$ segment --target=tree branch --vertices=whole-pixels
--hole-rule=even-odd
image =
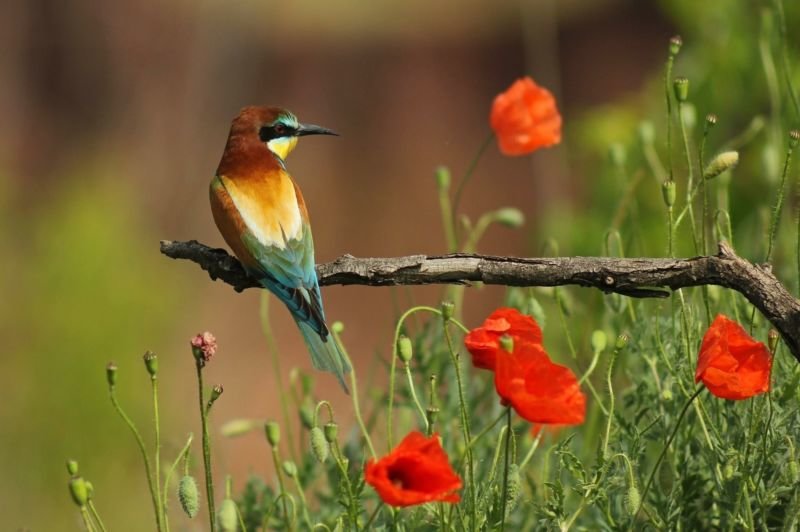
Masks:
[[[721,241],[717,255],[685,259],[577,257],[555,258],[519,258],[464,254],[455,254],[436,256],[418,255],[389,258],[360,258],[344,255],[329,263],[316,265],[320,285],[367,285],[371,286],[441,284],[468,284],[472,282],[510,286],[550,286],[573,285],[596,288],[608,293],[616,293],[631,297],[668,297],[669,290],[706,285],[717,285],[740,292],[765,316],[782,336],[793,355],[800,361],[800,304],[772,273],[770,265],[755,265],[737,256],[727,243]],[[161,241],[161,252],[171,258],[192,260],[207,271],[213,280],[220,279],[238,291],[260,287],[258,281],[247,274],[239,261],[224,250],[210,248],[193,240],[186,242]]]

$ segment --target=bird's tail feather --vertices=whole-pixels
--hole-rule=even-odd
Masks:
[[[316,369],[331,372],[335,374],[346,393],[349,393],[345,380],[345,374],[352,370],[350,365],[335,341],[332,334],[323,339],[317,331],[313,329],[311,325],[295,317],[295,320],[311,355],[313,364]]]

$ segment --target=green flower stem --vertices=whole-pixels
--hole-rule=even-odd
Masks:
[[[107,530],[94,504],[92,500],[90,499],[87,504],[92,517],[97,524],[101,532],[106,532]]]
[[[369,528],[372,523],[376,517],[378,513],[383,507],[384,503],[382,501],[377,504],[377,505],[373,512],[364,526],[361,530],[365,531],[369,530]]]
[[[343,456],[336,439],[334,439],[331,445],[332,453],[343,478],[348,497],[348,506],[347,508],[352,525],[357,529],[358,511],[358,499],[354,494],[352,486],[344,460]]]
[[[768,237],[768,250],[765,258],[765,262],[769,262],[772,256],[775,238],[776,238],[778,225],[781,215],[785,194],[786,183],[792,156],[793,150],[790,144],[787,150],[782,172],[780,186],[772,212]]]
[[[182,458],[187,456],[193,440],[193,434],[190,433],[186,443],[179,453],[167,472],[164,482],[163,489],[163,511],[165,518],[165,528],[168,532],[169,528],[167,506],[167,502],[168,498],[167,495],[169,491],[169,483]]]
[[[700,243],[698,237],[696,224],[692,202],[692,192],[694,184],[694,175],[688,134],[682,111],[683,107],[682,103],[678,101],[678,116],[681,134],[684,146],[684,149],[687,161],[687,204],[692,236],[696,253],[700,253]],[[699,177],[702,181],[702,176]]]
[[[153,508],[155,513],[156,523],[156,527],[159,532],[162,530],[162,523],[160,518],[161,514],[159,510],[159,500],[157,497],[150,464],[143,440],[139,432],[134,424],[121,407],[117,399],[114,386],[109,386],[109,392],[111,401],[113,406],[132,432],[135,438],[144,462],[145,469],[148,485],[152,500]]]
[[[441,316],[441,311],[432,307],[426,306],[415,306],[405,312],[400,318],[397,323],[393,340],[392,356],[390,374],[389,391],[387,421],[387,442],[388,450],[391,451],[393,444],[393,435],[392,431],[394,398],[395,392],[395,379],[396,367],[398,356],[398,340],[404,323],[407,318],[416,312],[425,311]],[[376,457],[374,450],[372,451],[373,457]],[[355,391],[354,393],[354,402],[355,400]],[[366,429],[362,430],[366,433]]]
[[[530,448],[523,459],[518,466],[521,472],[528,463],[529,463],[538,447],[544,434],[544,430],[542,428],[536,436]]]
[[[292,530],[292,521],[288,509],[287,498],[288,494],[285,488],[280,460],[279,451],[277,446],[271,446],[271,451],[273,462],[278,481],[279,491],[279,497],[281,501],[287,526],[290,531]],[[294,503],[293,505],[293,511],[294,509]]]
[[[415,405],[418,411],[425,426],[425,431],[427,435],[429,429],[429,425],[426,414],[425,410],[422,406],[417,396],[413,379],[409,363],[405,363],[404,367],[409,387],[410,394]]]
[[[211,532],[216,532],[216,517],[214,497],[214,489],[212,475],[210,440],[208,425],[208,414],[205,404],[203,386],[203,377],[202,375],[203,363],[201,358],[196,361],[196,369],[198,385],[199,407],[201,419],[202,431],[202,446],[204,463],[207,503]]]
[[[354,408],[354,413],[359,426],[372,456],[375,460],[377,456],[368,431],[364,423],[359,404],[358,395],[358,389],[355,369],[351,369],[350,373],[351,391]],[[332,330],[334,338],[342,354],[351,368],[355,368],[341,339],[339,334],[336,330]]]
[[[682,421],[686,413],[693,402],[706,388],[702,385],[689,398],[682,409],[679,415],[672,432],[668,438],[653,468],[643,491],[641,495],[641,499],[637,509],[631,522],[631,530],[633,529],[633,525],[636,521],[638,515],[645,503],[647,494],[654,480],[656,474],[670,446],[676,435]]]
[[[672,115],[672,73],[675,55],[670,52],[666,64],[664,81],[666,108],[667,114],[666,123],[667,156],[669,171],[669,181],[673,181],[674,177],[673,172],[671,135]]]
[[[483,437],[487,434],[506,416],[506,411],[502,411],[499,416],[486,427],[477,435],[473,438],[467,447],[467,449],[473,448],[476,443]]]
[[[266,339],[269,352],[271,356],[273,366],[273,370],[278,387],[280,401],[282,414],[287,435],[287,445],[289,449],[290,455],[295,462],[298,462],[298,456],[295,455],[296,451],[294,443],[294,436],[292,418],[290,417],[288,405],[282,377],[283,373],[281,369],[280,359],[272,330],[269,314],[269,295],[266,291],[262,291],[260,303],[260,319],[262,328],[262,332]]]
[[[80,509],[82,520],[85,528],[87,532],[94,532],[95,528],[92,523],[91,518],[87,509],[86,506],[82,506]]]
[[[449,320],[442,319],[442,323],[445,337],[448,348],[453,364],[457,382],[457,386],[459,398],[459,408],[461,416],[462,426],[462,431],[466,448],[467,472],[467,476],[470,488],[472,507],[472,520],[473,526],[477,521],[477,491],[475,483],[473,459],[472,449],[469,448],[470,441],[472,440],[468,415],[466,411],[466,405],[460,367],[460,358],[454,347],[451,334],[448,326]]]
[[[452,253],[456,252],[458,247],[453,210],[448,189],[447,187],[439,187],[439,198],[440,210],[442,218],[442,223],[446,239],[447,249]]]
[[[170,530],[166,522],[164,510],[165,504],[161,491],[160,456],[160,426],[158,400],[158,380],[156,375],[151,376],[152,399],[153,405],[154,427],[155,448],[154,457],[154,473],[155,477],[154,481],[156,489],[156,496],[159,503],[160,520],[166,531]]]
[[[800,121],[800,100],[794,88],[792,74],[788,54],[788,50],[787,29],[784,8],[782,0],[774,0],[775,10],[778,16],[778,23],[781,42],[781,65],[786,83],[786,87],[795,112],[795,118]]]
[[[500,528],[501,532],[504,531],[505,527],[507,501],[508,487],[508,476],[510,464],[510,452],[512,433],[512,419],[511,408],[510,406],[506,408],[506,419],[507,423],[506,428],[506,432],[504,458],[504,466],[503,483],[501,503],[501,519]]]
[[[308,505],[307,500],[305,496],[303,487],[300,482],[297,474],[291,476],[293,480],[300,499],[303,515],[304,520],[309,530],[313,529],[310,517],[308,510]]]
[[[460,205],[461,198],[466,185],[470,180],[482,156],[494,138],[494,132],[490,131],[479,148],[458,185],[453,200],[453,218],[450,224],[455,225],[455,217],[458,213],[458,209]]]
[[[612,380],[614,365],[619,354],[619,349],[615,348],[612,352],[608,365],[607,375],[606,375],[609,397],[609,403],[605,435],[603,441],[603,445],[602,456],[605,458],[608,454],[608,446],[613,419],[615,404],[615,398],[613,390],[613,384]]]

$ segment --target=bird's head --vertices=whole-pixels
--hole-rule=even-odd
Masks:
[[[259,142],[264,143],[270,151],[283,161],[296,146],[299,137],[307,135],[338,135],[334,131],[317,125],[299,123],[296,117],[288,110],[277,107],[247,107],[242,109],[233,122],[231,131],[232,135],[236,132],[247,136],[253,135],[258,137]]]

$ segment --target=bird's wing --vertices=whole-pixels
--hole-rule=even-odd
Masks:
[[[315,267],[314,258],[313,238],[309,224],[304,223],[301,238],[291,239],[284,237],[284,246],[264,245],[250,232],[245,232],[242,237],[245,246],[260,266],[261,281],[282,300],[296,317],[310,324],[323,339],[327,337],[329,333],[326,325]]]
[[[309,224],[302,208],[298,211],[286,207],[293,202],[302,201],[301,196],[288,176],[272,176],[272,181],[263,178],[249,182],[235,183],[224,176],[218,176],[212,181],[211,190],[212,210],[221,232],[249,273],[258,279],[284,302],[296,318],[308,323],[324,339],[328,335],[315,268],[313,238]],[[273,184],[280,179],[286,179],[284,183]],[[286,224],[292,236],[287,236]]]

